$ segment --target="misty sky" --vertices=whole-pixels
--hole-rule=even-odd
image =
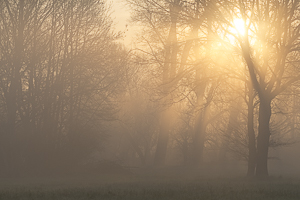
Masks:
[[[129,25],[130,14],[128,6],[127,8],[124,0],[113,0],[112,3],[112,17],[116,26],[116,31],[120,31],[122,32],[126,30],[126,25]],[[124,43],[128,45],[130,43],[130,39],[133,32],[132,27],[127,27],[128,31],[126,31],[126,36],[124,40]]]

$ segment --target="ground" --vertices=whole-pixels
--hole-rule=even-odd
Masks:
[[[296,178],[280,177],[273,177],[263,180],[259,180],[254,178],[250,179],[245,177],[186,177],[174,178],[162,176],[142,176],[102,175],[98,177],[88,178],[80,177],[74,178],[46,178],[48,179],[36,178],[15,180],[1,179],[0,199],[7,200],[17,199],[26,200],[51,200],[55,199],[64,200],[103,200],[107,199],[120,200],[154,199],[163,200],[173,200],[182,199],[187,200],[191,199],[204,200],[270,200],[300,200],[300,179]]]

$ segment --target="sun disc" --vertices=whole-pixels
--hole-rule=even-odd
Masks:
[[[244,35],[245,33],[245,24],[243,19],[237,19],[239,18],[235,19],[234,19],[233,23],[234,27],[239,34]]]

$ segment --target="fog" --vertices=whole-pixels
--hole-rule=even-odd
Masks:
[[[231,1],[131,0],[110,2],[105,0],[76,0],[50,1],[6,0],[0,3],[0,186],[30,185],[35,186],[43,184],[53,187],[70,186],[92,187],[98,184],[118,183],[207,180],[240,178],[259,179],[296,179],[300,177],[300,162],[298,158],[300,151],[300,61],[299,2],[275,0],[267,3],[256,1]]]

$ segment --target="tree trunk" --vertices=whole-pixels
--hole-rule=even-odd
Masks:
[[[257,161],[256,172],[256,176],[260,177],[264,177],[268,176],[268,166],[267,168],[268,154],[269,145],[270,131],[269,126],[271,115],[271,101],[260,98],[261,100],[259,108],[259,125],[258,129],[257,148]]]
[[[15,36],[14,59],[12,69],[11,79],[11,83],[8,90],[8,95],[6,101],[8,117],[7,117],[10,130],[9,132],[13,133],[15,128],[15,124],[17,115],[18,105],[19,98],[22,98],[18,95],[20,95],[22,91],[18,91],[22,88],[21,86],[21,82],[20,71],[22,67],[23,48],[24,38],[24,0],[20,0],[19,5],[17,21],[17,26],[16,30],[12,31],[16,34]],[[10,6],[8,2],[6,2],[7,9],[10,10]],[[14,23],[15,19],[11,17],[11,21]]]
[[[203,152],[204,148],[205,138],[206,133],[205,132],[206,126],[204,122],[205,114],[206,112],[205,107],[204,109],[201,113],[201,110],[195,122],[195,127],[194,132],[195,130],[194,137],[195,135],[194,142],[194,157],[193,161],[195,166],[200,166],[203,161]]]
[[[244,58],[247,64],[253,88],[257,91],[259,98],[260,102],[259,109],[259,125],[258,129],[257,148],[257,154],[256,177],[264,177],[268,176],[268,171],[267,167],[268,155],[269,142],[270,134],[269,125],[271,114],[271,102],[270,95],[266,89],[266,84],[262,78],[259,83],[256,76],[255,66],[252,59],[250,53],[249,41],[247,40],[241,44],[242,49]]]
[[[248,148],[249,152],[248,159],[248,165],[247,176],[254,176],[255,172],[256,164],[256,142],[254,129],[253,124],[254,110],[253,101],[254,98],[253,93],[253,89],[250,83],[249,85],[249,92],[248,97],[249,95],[248,108],[248,121],[247,125],[248,131]]]
[[[225,131],[225,136],[222,142],[221,146],[219,150],[219,154],[218,159],[220,170],[225,171],[223,170],[227,170],[227,162],[228,164],[227,158],[228,148],[230,145],[230,141],[232,137],[234,137],[235,132],[236,132],[238,127],[237,127],[239,123],[238,119],[239,115],[240,114],[239,109],[242,105],[241,106],[241,102],[239,99],[236,101],[232,101],[230,107],[229,119],[226,132]]]
[[[162,113],[162,116],[160,124],[160,130],[158,138],[158,141],[155,154],[154,163],[155,166],[160,166],[164,165],[167,149],[170,127],[169,122],[170,124],[170,119],[168,119],[168,112],[170,109],[168,104],[173,102],[169,100],[172,99],[170,94],[171,88],[169,85],[174,79],[176,75],[177,59],[178,46],[177,41],[177,35],[176,28],[179,9],[179,0],[175,0],[174,3],[170,3],[170,14],[171,22],[169,34],[166,43],[165,52],[166,50],[163,72],[163,95],[166,95],[165,101],[163,104],[166,104],[165,109]]]
[[[157,147],[155,154],[154,164],[156,167],[163,166],[165,164],[165,160],[167,151],[167,146],[168,142],[169,134],[164,131],[161,131],[164,133],[159,134],[158,142]]]
[[[166,163],[165,162],[167,151],[168,141],[169,139],[170,121],[168,113],[168,111],[163,111],[162,116],[160,120],[160,132],[158,137],[158,141],[156,149],[154,161],[154,165],[157,167],[162,166]]]

